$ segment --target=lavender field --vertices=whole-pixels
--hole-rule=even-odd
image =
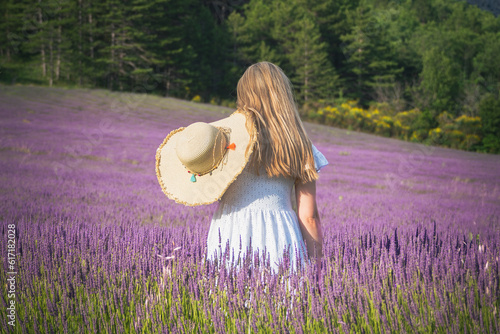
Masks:
[[[205,261],[208,228],[215,205],[191,208],[175,204],[162,193],[155,174],[154,159],[157,148],[169,131],[196,121],[212,121],[228,116],[233,110],[221,107],[147,95],[116,93],[103,90],[69,89],[0,85],[0,146],[1,292],[0,331],[20,333],[152,333],[181,332],[222,333],[226,332],[347,333],[500,333],[500,157],[421,145],[313,124],[305,124],[309,136],[331,163],[321,171],[317,186],[318,202],[325,242],[320,274],[312,264],[302,268],[298,274],[289,273],[285,262],[277,275],[271,275],[264,265],[251,270],[232,271]],[[15,225],[15,326],[9,325],[9,294],[8,229]]]

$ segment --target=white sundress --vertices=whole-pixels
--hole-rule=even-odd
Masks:
[[[276,272],[285,250],[289,251],[291,268],[295,268],[298,256],[303,264],[307,253],[296,213],[292,208],[291,195],[294,182],[292,178],[276,177],[269,178],[264,172],[257,175],[247,166],[226,191],[220,200],[219,205],[213,216],[207,238],[207,255],[210,260],[221,259],[228,244],[230,257],[225,264],[238,264],[238,259],[243,260],[250,245],[252,253],[258,251],[260,259],[265,252],[266,261],[270,260],[271,269]],[[317,171],[328,164],[327,158],[312,144],[315,166]]]

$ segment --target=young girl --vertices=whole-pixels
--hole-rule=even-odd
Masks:
[[[324,156],[313,146],[306,133],[299,116],[290,81],[279,67],[269,62],[260,62],[249,67],[238,82],[237,91],[237,107],[246,117],[246,127],[251,137],[254,138],[253,147],[247,147],[252,153],[249,161],[242,172],[226,190],[212,219],[207,241],[208,258],[220,260],[225,253],[230,255],[229,263],[234,259],[234,263],[242,261],[247,251],[257,252],[267,260],[275,271],[283,258],[284,252],[288,252],[293,268],[298,261],[303,262],[306,257],[315,258],[321,257],[323,239],[321,225],[316,202],[316,184],[319,169],[329,164]],[[293,185],[295,186],[297,213],[292,208],[291,196]]]

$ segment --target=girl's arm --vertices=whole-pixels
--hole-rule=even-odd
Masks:
[[[318,258],[322,257],[322,252],[323,238],[319,215],[318,212],[316,202],[316,182],[312,181],[304,184],[298,182],[295,184],[295,188],[297,207],[297,213],[301,230],[308,252],[310,258]]]

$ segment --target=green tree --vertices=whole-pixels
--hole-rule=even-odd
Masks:
[[[187,86],[191,83],[191,79],[183,70],[194,57],[193,50],[182,42],[183,35],[182,28],[182,17],[184,8],[174,0],[157,0],[153,1],[135,0],[133,4],[134,14],[130,17],[136,29],[133,33],[134,39],[142,51],[142,59],[150,66],[136,69],[132,72],[138,82],[142,81],[148,88],[153,89],[167,96],[173,95],[181,96]]]
[[[27,64],[31,61],[31,55],[26,53],[24,49],[25,44],[33,30],[38,26],[38,21],[33,18],[26,17],[25,11],[29,6],[33,6],[25,1],[20,1],[9,0],[0,2],[0,77],[3,81],[10,82],[14,82],[20,78],[22,82],[28,76],[34,74],[27,68]]]
[[[352,28],[350,32],[341,36],[344,54],[347,59],[347,69],[344,73],[346,82],[350,88],[347,95],[360,99],[362,103],[366,103],[371,100],[374,94],[374,87],[379,86],[390,86],[394,85],[397,75],[402,72],[402,68],[398,68],[397,64],[392,57],[394,53],[391,42],[388,38],[388,22],[393,19],[389,12],[381,11],[377,17],[372,7],[360,5],[359,7],[349,13],[348,19]]]
[[[286,39],[283,43],[288,51],[287,55],[290,63],[294,68],[294,74],[292,80],[294,81],[299,92],[299,101],[307,103],[311,100],[317,100],[321,98],[333,98],[336,92],[337,83],[338,77],[335,73],[334,69],[329,62],[326,51],[326,43],[322,42],[319,30],[311,18],[305,15],[302,19],[295,21],[294,25],[296,29],[293,34]]]
[[[441,50],[433,48],[424,52],[423,61],[423,69],[421,74],[422,80],[421,85],[425,93],[431,97],[431,108],[435,111],[435,115],[444,110],[450,111],[455,109],[456,98],[460,92],[461,86],[462,73],[460,67]]]
[[[319,28],[321,36],[321,40],[326,43],[326,50],[329,61],[341,76],[345,67],[346,59],[343,48],[341,47],[342,43],[341,36],[351,32],[351,27],[348,18],[352,10],[359,6],[361,0],[339,0],[335,1],[321,0],[300,0],[299,2],[304,9],[314,18],[314,22]]]
[[[487,94],[483,99],[480,104],[480,114],[482,126],[483,138],[482,143],[483,147],[487,152],[494,153],[500,153],[500,100],[498,94]]]
[[[278,26],[277,21],[283,22],[282,18],[286,17],[287,22],[294,19],[286,13],[292,13],[295,7],[292,1],[289,6],[284,6],[280,1],[274,0],[270,1],[258,0],[252,0],[242,8],[244,15],[238,14],[230,15],[228,25],[230,32],[234,39],[233,46],[240,59],[242,66],[264,60],[269,61],[281,66],[286,62],[286,58],[282,51],[280,43],[276,36],[281,34],[275,30]]]
[[[235,86],[229,87],[223,82],[225,72],[230,68],[231,56],[231,43],[228,32],[224,30],[221,26],[217,25],[217,18],[212,15],[207,7],[200,5],[201,1],[195,0],[186,9],[187,14],[185,18],[183,32],[184,32],[183,43],[192,46],[195,56],[189,66],[193,80],[191,84],[192,90],[201,95],[206,99],[211,95],[224,94],[225,90],[229,89],[233,90]]]
[[[500,90],[500,57],[497,55],[500,55],[500,32],[493,33],[487,32],[481,36],[481,49],[475,56],[473,60],[473,70],[470,79],[482,86],[486,92],[494,92]]]
[[[115,0],[108,0],[106,4],[107,9],[106,13],[102,18],[102,23],[103,27],[102,32],[105,36],[106,45],[99,50],[99,58],[97,61],[106,64],[107,70],[106,76],[108,80],[108,87],[112,89],[129,90],[134,87],[134,79],[137,79],[137,75],[143,74],[145,69],[151,61],[148,57],[148,54],[139,41],[140,34],[138,30],[141,26],[136,24],[137,12],[133,10],[132,1],[125,3]]]
[[[297,0],[291,1],[276,0],[267,2],[260,0],[253,0],[245,8],[245,18],[237,13],[229,15],[228,22],[233,39],[234,54],[240,55],[245,64],[266,60],[274,63],[281,67],[291,77],[300,103],[330,97],[334,95],[338,77],[328,59],[327,44],[323,41],[319,28],[315,21],[314,17],[307,7],[307,2]]]

